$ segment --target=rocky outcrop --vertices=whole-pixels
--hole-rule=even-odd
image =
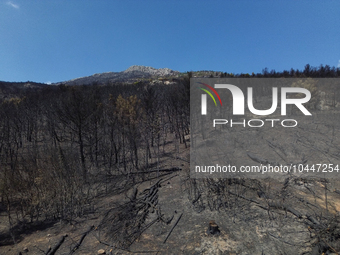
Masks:
[[[180,72],[172,70],[168,68],[162,68],[158,69],[151,67],[145,66],[141,66],[133,65],[124,71],[120,72],[110,72],[100,73],[85,77],[78,78],[56,84],[57,85],[61,84],[74,85],[88,85],[96,83],[99,84],[106,84],[110,82],[122,82],[135,81],[136,79],[161,77],[176,76]]]
[[[139,72],[152,75],[153,76],[170,76],[179,74],[179,72],[177,71],[172,70],[168,68],[162,68],[158,69],[151,67],[134,65],[122,72],[125,73],[130,73]]]

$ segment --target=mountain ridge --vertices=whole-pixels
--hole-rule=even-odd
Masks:
[[[155,76],[160,77],[168,77],[168,76],[172,77],[179,76],[180,72],[167,68],[161,68],[157,69],[152,67],[139,65],[133,65],[123,71],[119,72],[112,72],[96,73],[92,75],[73,79],[66,81],[55,83],[52,85],[58,85],[62,84],[67,85],[88,85],[96,83],[99,84],[103,84],[111,82],[125,82],[132,81],[132,82],[136,79],[147,78],[151,78]]]

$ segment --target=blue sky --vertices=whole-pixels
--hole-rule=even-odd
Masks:
[[[0,0],[0,81],[18,81],[57,82],[108,71],[122,71],[133,65],[144,65],[159,68],[166,67],[180,71],[210,70],[237,73],[261,72],[264,67],[278,71],[292,68],[301,70],[308,63],[312,66],[327,65],[340,67],[340,1],[287,0],[283,1],[261,0],[238,1],[234,0],[225,1],[153,0],[109,0]]]

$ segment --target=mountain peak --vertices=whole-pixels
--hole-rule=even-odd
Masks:
[[[146,66],[137,65],[133,65],[124,71],[124,73],[135,72],[139,72],[146,73],[151,75],[162,76],[173,75],[178,73],[178,71],[175,71],[168,68],[163,68],[157,69],[152,67]]]
[[[124,71],[120,72],[113,72],[97,73],[93,75],[89,76],[83,77],[78,78],[56,84],[80,85],[86,85],[95,83],[100,84],[104,84],[110,82],[120,82],[135,81],[136,79],[145,78],[159,77],[170,76],[176,76],[180,72],[172,70],[168,68],[163,68],[157,69],[152,67],[144,66],[133,65]]]

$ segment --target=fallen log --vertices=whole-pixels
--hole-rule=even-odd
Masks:
[[[183,214],[182,212],[181,215],[180,215],[175,223],[169,232],[163,243],[165,244],[167,240],[171,234],[173,230],[176,226],[181,218]]]
[[[281,165],[277,162],[273,162],[269,161],[266,159],[260,158],[253,154],[248,152],[247,154],[249,158],[250,158],[254,161],[258,163],[266,165],[269,164],[274,166],[278,166]]]
[[[45,254],[47,255],[54,255],[56,252],[58,250],[65,240],[65,239],[68,235],[67,234],[63,236],[62,237],[59,241],[54,247],[54,248],[47,250],[49,251]]]
[[[197,198],[192,201],[192,204],[194,204],[201,198],[201,194],[199,194]]]
[[[162,169],[156,170],[144,171],[132,172],[128,174],[144,174],[158,172],[170,172],[181,171],[182,169],[178,167],[174,167],[172,168]]]
[[[230,191],[228,191],[229,194],[239,197],[245,200],[249,201],[258,205],[261,203],[257,201],[250,198],[246,198],[245,196],[238,194],[236,194]]]
[[[265,164],[266,164],[269,162],[265,159],[260,158],[253,154],[248,152],[247,154],[249,158],[250,158],[254,161],[258,163]]]
[[[270,203],[268,203],[268,204],[270,208],[279,209],[287,211],[291,213],[300,219],[302,218],[302,214],[296,210],[292,208],[291,207],[284,204],[272,202]]]
[[[266,140],[269,145],[277,155],[287,163],[286,156],[287,158],[287,156],[281,148],[280,147],[280,151],[284,154],[284,156],[279,153],[276,148],[278,146],[276,146],[272,143],[270,141]]]
[[[265,210],[269,210],[270,208],[277,209],[285,210],[291,213],[300,219],[304,217],[303,216],[301,213],[289,206],[277,203],[273,203],[273,202],[268,204],[269,206],[269,208],[265,206],[260,204],[258,201],[248,198],[245,197],[241,195],[236,194],[232,192],[228,191],[229,194],[234,195],[241,198],[253,203],[254,203],[259,207]],[[320,226],[321,225],[319,221],[316,220],[313,216],[309,215],[305,215],[306,218],[315,225],[318,226]]]
[[[94,228],[94,226],[90,226],[88,230],[83,234],[79,241],[71,250],[69,254],[70,255],[74,253],[81,245],[87,234],[91,232]]]
[[[306,218],[315,225],[317,226],[321,225],[319,221],[317,220],[312,216],[308,214],[307,213]]]
[[[149,188],[148,188],[139,193],[137,188],[133,190],[132,196],[128,198],[131,200],[129,201],[109,210],[106,214],[100,225],[100,227],[107,230],[107,235],[112,241],[116,247],[125,249],[131,246],[131,244],[135,242],[146,229],[161,219],[157,218],[150,223],[146,223],[149,213],[157,212],[158,196],[158,190],[161,185],[162,179],[160,179]]]

